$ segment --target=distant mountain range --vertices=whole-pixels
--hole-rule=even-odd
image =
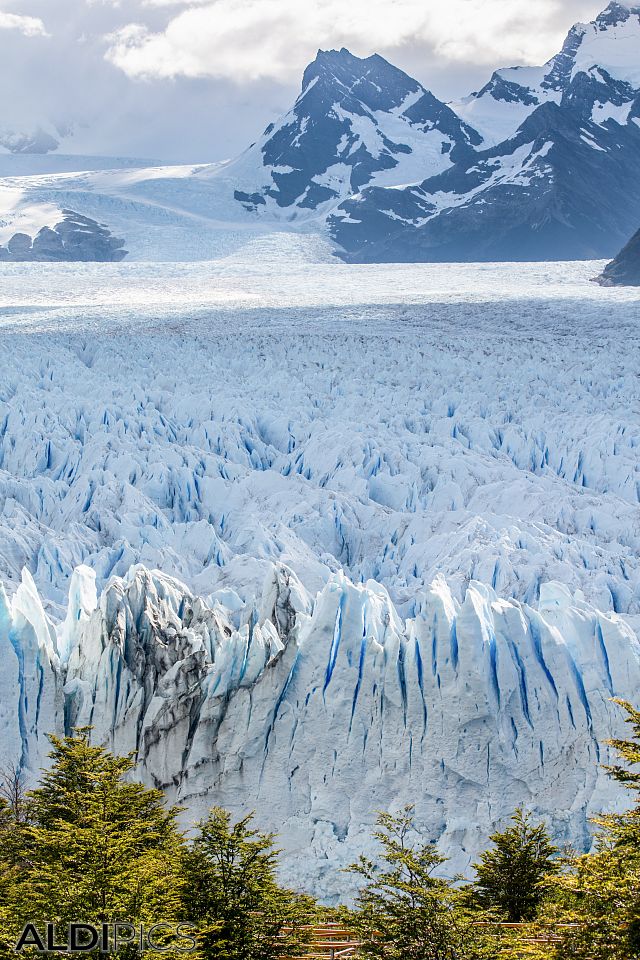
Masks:
[[[561,51],[542,67],[516,67],[497,70],[483,88],[460,101],[447,104],[377,54],[361,60],[345,49],[320,52],[304,73],[301,92],[293,107],[234,161],[206,167],[147,171],[123,179],[122,211],[130,216],[132,200],[165,207],[173,218],[181,213],[214,223],[239,221],[297,229],[319,229],[329,236],[339,257],[352,262],[592,259],[612,257],[630,239],[640,220],[640,6],[613,2],[591,23],[573,25]],[[101,220],[103,207],[95,200],[107,181],[98,175],[75,184],[66,176],[59,202],[51,179],[44,190],[34,180],[24,198],[31,205],[26,217],[16,210],[15,223],[54,229],[64,208]],[[110,178],[108,216],[117,216],[115,178]],[[4,237],[13,223],[10,212],[0,211],[5,223]],[[111,228],[126,234],[125,220]],[[40,224],[34,210],[47,215]]]
[[[331,235],[347,261],[525,260],[599,258],[613,255],[630,236],[640,220],[640,7],[613,2],[592,23],[571,28],[561,52],[541,68],[513,68],[497,70],[484,88],[459,102],[445,105],[414,80],[376,55],[362,61],[345,50],[321,52],[304,73],[302,93],[291,110],[237,162],[244,175],[250,157],[259,169],[254,190],[237,190],[236,199],[258,216],[284,215],[294,218],[311,209],[326,216]]]

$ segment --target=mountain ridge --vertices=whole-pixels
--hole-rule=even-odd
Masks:
[[[600,258],[614,254],[640,217],[640,198],[635,175],[640,144],[640,6],[625,7],[613,1],[592,23],[572,26],[561,52],[541,68],[511,68],[495,71],[487,86],[457,106],[461,117],[471,124],[480,107],[485,110],[478,128],[483,143],[470,155],[459,156],[452,168],[394,195],[370,188],[342,203],[330,216],[330,232],[347,260],[416,260],[567,259]],[[636,52],[627,63],[619,51],[618,28],[637,38]],[[592,63],[582,49],[587,40],[607,64]],[[491,121],[500,134],[489,132]],[[521,150],[528,143],[532,152]]]
[[[266,127],[262,135],[238,157],[224,163],[119,172],[26,181],[16,209],[3,210],[3,238],[26,232],[33,242],[39,229],[61,221],[64,208],[103,222],[134,252],[141,228],[135,217],[164,209],[167,220],[180,220],[182,233],[192,231],[195,221],[223,227],[315,231],[331,242],[334,254],[348,262],[371,262],[610,259],[617,253],[640,223],[640,187],[636,173],[640,151],[640,7],[613,2],[591,23],[572,26],[559,53],[541,67],[498,68],[480,90],[461,101],[446,104],[412,77],[377,54],[360,59],[345,48],[320,51],[304,71],[300,92],[292,108]]]

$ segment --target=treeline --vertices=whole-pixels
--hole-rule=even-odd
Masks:
[[[358,876],[361,892],[352,908],[330,910],[278,882],[275,836],[254,830],[250,816],[235,823],[227,811],[215,807],[189,839],[177,828],[178,809],[167,807],[161,793],[128,780],[134,758],[115,757],[90,742],[88,729],[62,739],[52,737],[51,765],[37,789],[25,793],[18,770],[3,774],[0,804],[0,955],[14,958],[16,945],[27,955],[64,952],[72,925],[74,946],[85,953],[111,953],[126,959],[138,956],[190,956],[215,960],[272,960],[304,954],[312,925],[334,918],[356,933],[368,960],[615,960],[640,960],[640,772],[640,714],[622,702],[632,732],[631,739],[611,742],[621,760],[608,774],[634,793],[635,805],[626,813],[598,818],[595,851],[585,856],[555,847],[543,826],[517,809],[508,827],[490,837],[490,845],[474,866],[472,880],[443,880],[445,862],[432,844],[423,842],[414,827],[411,807],[396,815],[381,813],[376,833],[380,854],[375,862],[363,857],[348,869]]]

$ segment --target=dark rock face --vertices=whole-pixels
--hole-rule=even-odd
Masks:
[[[10,239],[5,247],[0,247],[0,260],[6,262],[119,262],[127,255],[124,245],[125,241],[114,237],[106,226],[70,210],[62,210],[64,219],[52,228],[44,227],[33,238],[23,233],[17,233]]]
[[[638,231],[612,262],[608,264],[601,276],[596,281],[605,286],[640,286],[640,231]]]

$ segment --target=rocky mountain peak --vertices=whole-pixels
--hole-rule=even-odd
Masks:
[[[377,54],[360,59],[344,47],[339,50],[319,51],[314,61],[308,65],[303,74],[302,97],[319,83],[324,93],[334,97],[336,102],[349,101],[359,101],[371,110],[386,110],[400,106],[409,95],[422,89],[418,82]]]
[[[640,5],[634,4],[621,3],[617,0],[613,0],[596,18],[594,22],[600,30],[606,30],[619,24],[627,22],[633,15],[640,17]]]

